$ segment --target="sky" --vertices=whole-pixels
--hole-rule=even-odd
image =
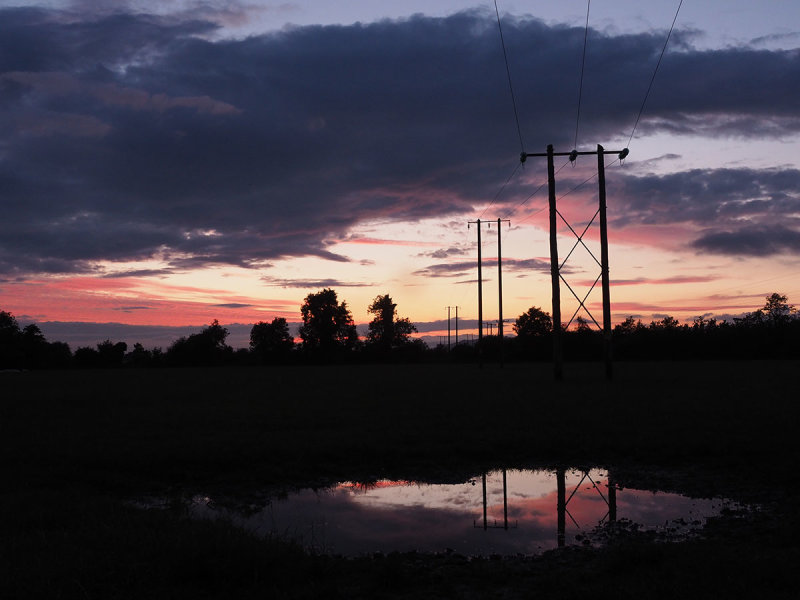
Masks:
[[[757,309],[772,291],[800,301],[800,4],[792,0],[682,2],[662,62],[658,61],[680,2],[611,0],[546,2],[498,0],[503,45],[493,2],[341,1],[256,2],[225,0],[99,2],[54,0],[35,3],[0,1],[0,308],[74,347],[109,339],[163,346],[216,320],[230,328],[232,345],[246,345],[250,324],[282,317],[297,323],[304,296],[332,286],[361,326],[370,320],[366,309],[376,296],[388,293],[429,342],[441,340],[457,305],[462,334],[476,331],[477,304],[477,219],[481,219],[484,321],[498,321],[498,226],[502,245],[503,317],[512,320],[534,305],[551,312],[546,163],[532,156],[521,166],[519,152],[542,153],[552,143],[557,152],[630,149],[625,161],[606,155],[612,320],[709,317],[728,318]],[[557,158],[558,240],[562,267],[562,316],[601,320],[597,223],[597,161],[583,155],[574,163]],[[578,246],[569,228],[586,235]]]

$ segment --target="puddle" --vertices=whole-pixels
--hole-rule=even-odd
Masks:
[[[454,552],[468,556],[513,555],[533,555],[558,546],[603,544],[615,532],[646,531],[657,541],[682,540],[700,530],[708,518],[719,514],[723,509],[738,507],[734,502],[718,499],[695,499],[676,494],[646,491],[609,486],[608,471],[597,469],[588,471],[496,471],[461,484],[427,484],[398,481],[381,481],[371,484],[343,483],[324,490],[303,490],[280,497],[266,498],[262,503],[232,508],[227,499],[195,496],[188,505],[189,514],[196,518],[224,518],[259,535],[292,540],[315,552],[352,556],[399,551]],[[153,508],[158,503],[139,504]]]

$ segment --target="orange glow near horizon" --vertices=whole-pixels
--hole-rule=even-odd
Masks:
[[[447,307],[459,307],[459,335],[475,334],[478,330],[463,327],[464,322],[477,320],[476,236],[465,220],[444,222],[432,220],[415,223],[367,224],[346,239],[330,246],[331,251],[347,258],[347,262],[334,262],[312,257],[282,259],[263,269],[220,267],[151,276],[107,277],[88,275],[41,277],[0,283],[1,309],[35,323],[59,321],[202,327],[217,318],[221,324],[252,323],[280,317],[299,323],[302,299],[324,287],[332,287],[347,305],[357,325],[372,320],[366,309],[376,296],[388,293],[396,301],[398,317],[408,317],[412,323],[443,323],[433,331],[422,331],[414,336],[446,339]],[[769,292],[785,293],[796,304],[800,289],[796,284],[800,261],[792,256],[779,260],[757,258],[743,259],[698,255],[677,244],[674,251],[657,246],[672,235],[672,229],[656,228],[649,231],[660,239],[641,234],[641,244],[620,243],[638,238],[623,231],[614,234],[610,249],[612,322],[616,324],[631,316],[648,323],[667,314],[685,323],[697,316],[737,315],[760,308]],[[534,305],[551,313],[551,290],[546,230],[527,222],[516,226],[512,221],[512,228],[502,230],[505,335],[513,335],[512,321]],[[483,236],[483,318],[486,323],[498,321],[496,225]],[[600,271],[597,265],[580,245],[568,262],[564,278],[581,298],[586,294]],[[562,318],[569,319],[579,304],[562,283]],[[585,301],[590,311],[599,320],[601,294],[599,283]],[[569,233],[558,238],[562,259],[575,242]],[[98,272],[124,274],[116,264],[100,268]],[[455,310],[451,310],[451,341],[455,335]],[[442,267],[440,272],[429,271],[430,266]],[[136,264],[124,265],[134,273]],[[594,253],[595,240],[587,239]]]

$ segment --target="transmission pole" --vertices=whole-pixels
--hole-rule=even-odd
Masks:
[[[558,261],[557,230],[557,216],[559,216],[556,205],[554,156],[568,156],[572,162],[580,155],[598,155],[599,210],[601,246],[601,258],[600,263],[603,294],[603,319],[604,358],[607,378],[611,379],[613,373],[612,364],[610,297],[606,208],[605,170],[604,154],[617,154],[620,162],[630,153],[627,148],[620,151],[607,151],[599,144],[596,151],[588,151],[554,152],[552,145],[548,145],[546,154],[521,152],[520,159],[524,163],[527,157],[547,157],[550,241],[552,294],[554,375],[557,380],[563,379],[563,369],[560,289],[561,267]],[[580,307],[588,312],[583,300],[575,295]],[[583,238],[575,234],[581,244]]]
[[[497,219],[498,265],[498,287],[499,305],[498,329],[500,360],[501,368],[504,363],[503,345],[504,341],[503,324],[502,269],[501,235],[501,223],[504,221],[508,222],[510,228],[510,220],[503,220],[499,218]]]
[[[606,195],[604,153],[604,147],[598,144],[597,149],[599,196],[599,216],[601,251],[602,302],[603,306],[603,345],[604,359],[607,379],[612,379],[613,375],[611,332],[609,262],[608,251],[607,220],[606,211]]]
[[[555,188],[554,153],[552,143],[547,148],[547,161],[550,239],[552,301],[553,339],[554,376],[557,381],[563,379],[563,361],[561,331],[560,290],[557,236],[557,213]]]

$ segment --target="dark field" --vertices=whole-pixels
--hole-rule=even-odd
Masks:
[[[440,365],[126,370],[0,373],[0,436],[3,470],[0,485],[0,598],[226,598],[615,597],[797,597],[799,457],[797,440],[800,361],[741,362],[618,363],[614,382],[605,382],[601,365],[567,364],[563,383],[555,384],[549,364],[468,366]],[[225,523],[194,522],[170,511],[139,511],[124,501],[142,494],[186,496],[196,492],[321,485],[339,480],[407,479],[456,482],[494,468],[559,466],[613,466],[622,485],[702,496],[724,496],[762,507],[746,514],[727,514],[709,523],[704,538],[679,544],[650,544],[633,534],[604,550],[569,549],[530,559],[499,560],[406,554],[367,559],[347,559],[307,555],[291,545],[260,540]]]

